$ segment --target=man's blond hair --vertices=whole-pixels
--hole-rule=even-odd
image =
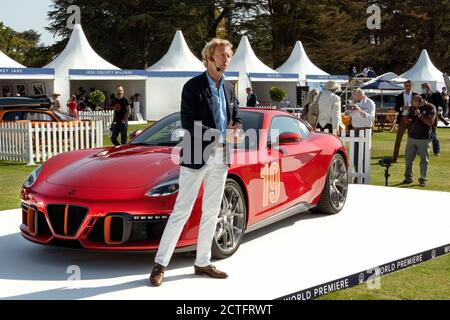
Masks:
[[[202,61],[205,67],[209,66],[208,65],[208,61],[213,55],[216,47],[218,46],[222,46],[222,45],[230,48],[231,53],[233,53],[232,49],[233,45],[227,40],[216,38],[214,38],[208,42],[203,49],[201,53],[202,57]]]

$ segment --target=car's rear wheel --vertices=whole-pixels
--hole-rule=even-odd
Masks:
[[[313,211],[313,212],[329,214],[335,214],[341,211],[346,201],[348,188],[348,172],[345,160],[341,154],[335,154],[328,170],[326,181],[322,194],[317,206]]]
[[[247,215],[247,209],[244,194],[239,184],[234,179],[227,179],[224,190],[217,226],[212,245],[212,255],[214,258],[221,259],[229,257],[237,250],[241,243],[245,230]]]

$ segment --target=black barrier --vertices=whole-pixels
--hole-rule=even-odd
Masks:
[[[312,287],[275,299],[276,300],[311,300],[332,292],[335,292],[343,289],[347,289],[360,284],[370,282],[375,282],[379,277],[417,265],[443,255],[450,253],[450,244],[449,244],[400,259],[363,271],[332,281]]]

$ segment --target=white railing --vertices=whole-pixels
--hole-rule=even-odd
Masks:
[[[365,130],[360,130],[358,138],[355,135],[355,131],[351,130],[347,136],[345,131],[342,131],[340,138],[346,148],[349,166],[348,173],[349,182],[353,183],[355,177],[358,184],[370,184],[370,172],[372,143],[371,139],[372,135],[372,130],[367,129]],[[356,148],[355,143],[359,143],[358,152],[358,165],[357,163],[358,171],[355,170],[355,165],[354,161],[355,157],[355,150]],[[328,128],[324,132],[328,133]],[[336,135],[336,130],[332,133]],[[317,131],[321,131],[318,128]]]
[[[109,134],[109,130],[111,125],[113,121],[113,117],[114,111],[112,110],[105,110],[101,111],[80,111],[79,114],[79,120],[103,121],[103,133],[105,134]]]
[[[55,155],[69,151],[99,147],[103,147],[103,125],[102,121],[81,121],[79,122],[40,123],[38,124],[29,122],[23,123],[6,123],[0,124],[0,160],[27,162],[28,165],[32,165],[36,162],[43,162]]]

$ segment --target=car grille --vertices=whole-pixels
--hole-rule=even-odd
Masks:
[[[84,207],[71,205],[47,205],[47,213],[52,227],[56,235],[67,236],[75,236],[88,213],[88,209]]]
[[[30,207],[22,202],[22,223],[30,228],[29,221],[27,220],[32,219],[32,230],[28,231],[34,236],[39,236],[48,237],[52,235],[49,227],[47,221],[43,212],[39,211],[34,207]],[[33,214],[29,215],[30,208],[32,213]]]

